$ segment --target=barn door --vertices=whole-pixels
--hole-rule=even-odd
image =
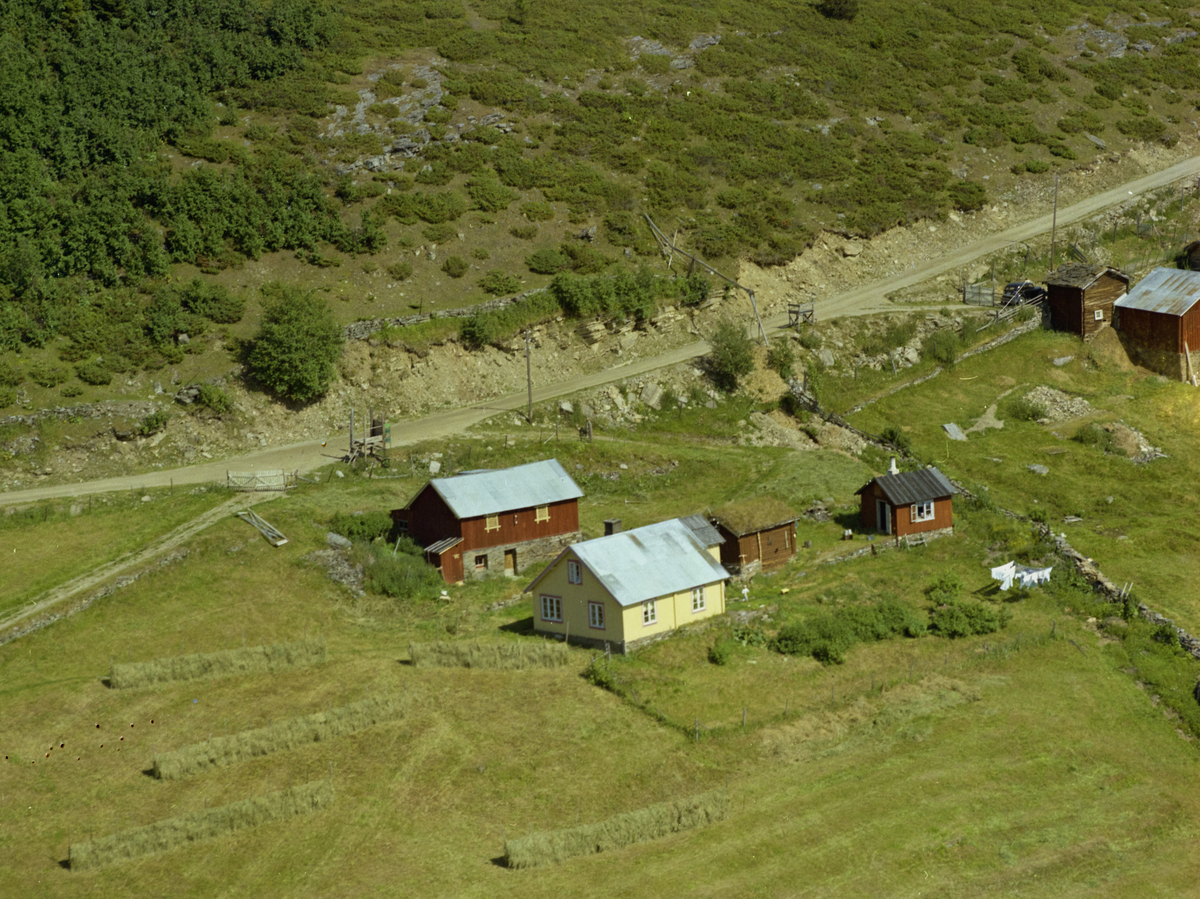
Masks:
[[[517,574],[516,549],[507,549],[504,554],[504,563],[505,573],[509,575],[513,575]]]
[[[891,534],[891,523],[890,506],[884,500],[877,500],[877,529],[882,531],[886,534]]]

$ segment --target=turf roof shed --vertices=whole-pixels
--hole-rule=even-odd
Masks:
[[[761,570],[769,570],[786,564],[795,554],[794,524],[799,517],[791,507],[774,497],[764,496],[731,503],[712,511],[710,516],[718,532],[725,540],[720,550],[722,564],[731,569],[745,572],[761,566]]]
[[[1068,263],[1061,266],[1046,279],[1052,329],[1069,332],[1088,341],[1112,321],[1114,303],[1128,292],[1131,279],[1127,274],[1103,264],[1080,263]]]

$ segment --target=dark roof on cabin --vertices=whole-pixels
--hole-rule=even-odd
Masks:
[[[1068,263],[1062,265],[1046,279],[1046,283],[1050,286],[1059,286],[1085,289],[1089,287],[1105,273],[1110,273],[1127,284],[1131,281],[1129,276],[1119,270],[1103,264],[1083,263]]]
[[[698,540],[708,548],[725,543],[725,540],[706,518],[698,513],[678,519],[693,533]]]
[[[1200,300],[1200,273],[1160,267],[1153,270],[1132,290],[1113,305],[1117,307],[1181,316]]]
[[[710,517],[717,523],[738,537],[766,530],[796,521],[799,517],[787,504],[773,497],[767,496],[760,496],[754,498],[733,502],[710,512]]]
[[[863,494],[872,483],[878,484],[886,497],[893,505],[901,506],[941,498],[955,494],[957,491],[945,476],[937,469],[932,467],[910,472],[903,472],[896,474],[887,474],[877,477],[855,493]]]
[[[583,492],[555,458],[499,470],[481,470],[450,477],[430,480],[429,484],[442,498],[455,516],[460,520],[525,508],[540,506],[581,497]]]

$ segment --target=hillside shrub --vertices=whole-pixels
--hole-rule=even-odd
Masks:
[[[1047,411],[1044,405],[1032,400],[1027,396],[1007,398],[1003,405],[1004,413],[1007,418],[1019,421],[1036,422],[1046,417]]]
[[[709,339],[710,351],[707,357],[708,366],[714,381],[720,389],[728,393],[736,392],[740,379],[752,373],[755,368],[752,339],[747,335],[743,326],[735,322],[726,321],[719,324]]]
[[[413,273],[413,267],[411,263],[406,261],[400,261],[386,266],[386,271],[390,277],[400,282],[407,280]]]
[[[727,665],[732,658],[734,652],[737,646],[737,642],[728,637],[719,637],[708,650],[707,655],[709,662],[715,665],[722,666]]]
[[[390,515],[380,509],[363,513],[335,513],[330,523],[330,530],[355,542],[370,542],[390,534],[393,524]],[[408,540],[405,547],[405,552],[419,552],[416,547]]]
[[[905,605],[888,600],[873,604],[845,606],[830,612],[820,612],[802,621],[784,625],[771,643],[771,648],[776,652],[792,655],[810,656],[824,664],[842,664],[847,651],[855,644],[861,642],[874,642],[900,637],[917,638],[925,633],[926,625],[922,616]]]
[[[457,255],[448,256],[443,264],[442,269],[450,278],[459,279],[466,275],[470,268],[468,261]]]
[[[365,571],[367,584],[373,592],[397,599],[435,598],[445,585],[445,581],[435,568],[426,561],[420,549],[409,540],[402,540],[398,551],[384,544],[372,544]]]
[[[1079,426],[1071,438],[1075,442],[1088,446],[1092,446],[1107,454],[1120,455],[1125,455],[1124,451],[1117,447],[1112,432],[1092,423],[1084,423]]]
[[[988,198],[986,187],[978,182],[956,181],[947,189],[951,202],[957,209],[967,212],[977,211],[987,204]]]
[[[495,269],[488,271],[479,281],[480,288],[491,295],[496,296],[511,294],[519,292],[522,286],[520,279],[501,270]]]
[[[1004,607],[996,608],[979,602],[957,600],[931,608],[929,630],[937,635],[953,639],[976,635],[984,635],[996,632],[1005,627],[1010,619],[1011,613]]]
[[[139,423],[135,429],[138,434],[143,437],[148,437],[153,435],[164,429],[171,418],[170,414],[163,410],[157,410],[143,418]]]
[[[86,384],[97,386],[107,385],[112,381],[113,373],[101,358],[85,362],[75,365],[76,376]]]
[[[30,366],[27,371],[29,379],[40,386],[47,388],[53,388],[65,382],[70,376],[68,369],[64,366],[52,362],[42,361]]]
[[[952,603],[959,599],[964,588],[961,579],[954,572],[942,572],[936,576],[925,589],[925,595],[936,604]]]
[[[542,201],[529,201],[521,204],[519,208],[521,213],[529,220],[533,222],[549,221],[554,218],[555,213],[553,207],[549,203]]]
[[[259,331],[252,341],[247,361],[254,377],[270,391],[287,400],[305,403],[322,396],[336,375],[335,363],[340,356],[344,340],[342,330],[325,301],[313,292],[287,287],[263,288],[267,298]]]
[[[206,408],[219,415],[225,414],[231,411],[233,407],[233,402],[231,397],[219,387],[207,383],[201,385],[195,403],[198,407]]]
[[[910,440],[898,426],[894,425],[889,425],[882,430],[880,436],[880,440],[885,443],[890,444],[903,453],[910,453],[912,448]]]
[[[546,247],[536,251],[526,258],[526,266],[534,273],[550,275],[559,273],[571,267],[571,259],[559,249],[551,247]]]
[[[467,185],[467,190],[474,204],[475,208],[485,212],[493,213],[505,210],[517,199],[517,194],[493,178],[489,177],[477,177],[471,179]]]
[[[767,360],[769,366],[786,382],[794,377],[795,354],[790,342],[786,340],[777,340],[768,351]]]
[[[942,365],[947,366],[955,364],[960,348],[960,338],[956,331],[946,329],[935,331],[922,341],[922,355],[930,357]]]

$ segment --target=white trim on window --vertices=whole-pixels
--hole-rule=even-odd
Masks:
[[[911,508],[911,521],[915,523],[927,521],[934,519],[934,501],[927,501],[925,502],[913,504]]]
[[[485,532],[497,531],[500,529],[499,516],[485,516]]]
[[[653,625],[657,623],[657,608],[655,599],[651,599],[643,602],[643,626]]]
[[[544,522],[550,520],[549,507],[547,506],[539,506],[535,508],[535,522]]]
[[[1102,309],[1094,309],[1094,321],[1104,321],[1104,313]]]
[[[575,585],[582,584],[582,566],[580,562],[576,560],[568,560],[567,566],[568,582]]]
[[[603,602],[588,602],[588,609],[589,627],[596,629],[605,629],[605,608]]]
[[[691,592],[692,602],[692,612],[694,613],[706,610],[706,605],[705,588],[702,586],[693,588]]]
[[[562,623],[562,602],[560,597],[542,594],[540,597],[541,601],[541,620]]]

